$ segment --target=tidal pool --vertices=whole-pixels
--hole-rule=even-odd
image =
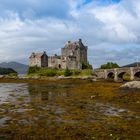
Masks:
[[[65,81],[49,81],[45,82],[9,83],[0,83],[0,140],[9,139],[17,140],[20,139],[31,139],[36,140],[40,139],[44,140],[53,139],[72,139],[70,140],[77,139],[82,140],[88,139],[107,140],[111,139],[115,140],[128,139],[133,139],[140,140],[139,133],[140,124],[139,99],[140,95],[138,92],[132,95],[131,93],[124,94],[120,94],[118,88],[119,90],[120,83],[99,82],[95,82],[80,80],[67,80]]]

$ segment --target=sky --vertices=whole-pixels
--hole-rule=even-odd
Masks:
[[[109,61],[115,62],[122,66],[136,61],[136,60],[140,61],[139,52],[140,54],[140,0],[19,0],[0,0],[0,62],[4,62],[15,61],[23,63],[28,65],[28,58],[32,52],[41,52],[46,51],[49,55],[60,54],[62,48],[68,40],[74,41],[82,38],[83,42],[88,48],[88,58],[90,63],[95,68]]]

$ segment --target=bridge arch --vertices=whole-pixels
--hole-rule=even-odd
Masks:
[[[136,71],[138,72],[135,72],[134,77],[135,79],[139,79],[140,81],[140,71]]]
[[[121,72],[116,76],[118,76],[118,80],[127,81],[131,79],[131,72],[127,71],[123,71]]]
[[[118,74],[118,78],[123,79],[123,77],[126,73],[127,72],[122,72]]]
[[[107,75],[107,79],[114,79],[115,75],[113,72],[109,72]]]

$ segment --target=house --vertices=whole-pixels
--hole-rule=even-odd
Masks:
[[[47,52],[41,53],[35,53],[33,52],[29,58],[29,65],[30,67],[34,66],[43,67],[48,67],[48,57],[46,53]]]

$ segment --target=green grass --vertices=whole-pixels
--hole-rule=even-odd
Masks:
[[[80,74],[80,76],[90,76],[94,75],[93,70],[89,69],[84,69],[86,70],[82,70]]]
[[[30,67],[28,71],[28,75],[26,75],[30,78],[35,77],[41,78],[39,77],[51,77],[58,76],[73,77],[79,77],[88,76],[92,76],[94,75],[93,70],[89,69],[79,70],[73,70],[67,69],[63,70],[55,69],[44,68],[34,67]]]

